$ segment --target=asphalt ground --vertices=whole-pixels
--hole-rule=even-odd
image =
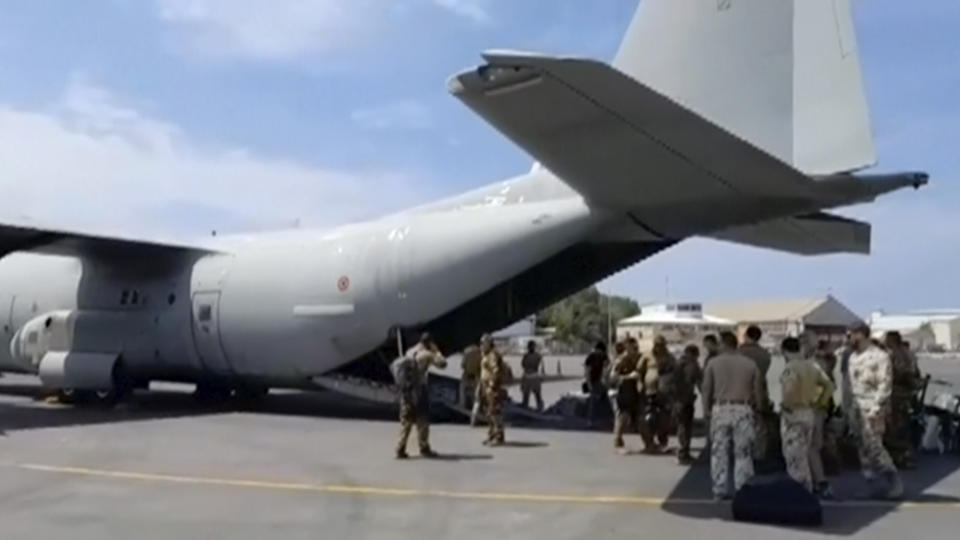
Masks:
[[[960,515],[960,460],[956,456],[924,457],[918,470],[906,473],[907,501],[897,504],[852,500],[865,487],[853,471],[835,479],[835,488],[845,500],[825,507],[825,526],[815,530],[733,523],[728,505],[710,502],[708,467],[702,461],[690,468],[678,466],[672,456],[616,455],[608,433],[507,428],[508,447],[490,449],[481,445],[483,429],[451,424],[433,426],[432,441],[444,459],[395,461],[392,456],[397,430],[392,410],[326,394],[281,392],[248,409],[197,406],[186,387],[160,385],[116,410],[77,409],[35,401],[36,382],[26,377],[0,378],[0,535],[3,539],[68,537],[74,539],[199,537],[214,534],[229,538],[618,538],[644,534],[680,537],[743,538],[745,534],[762,534],[768,538],[833,536],[899,539],[920,533],[925,538],[955,538]],[[640,447],[635,435],[627,444]]]

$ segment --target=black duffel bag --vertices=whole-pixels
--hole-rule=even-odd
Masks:
[[[822,509],[819,499],[800,484],[786,476],[778,476],[774,478],[755,478],[743,486],[735,495],[732,506],[734,520],[739,521],[785,525],[816,526],[823,525]]]

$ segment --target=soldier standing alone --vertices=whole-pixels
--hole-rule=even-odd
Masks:
[[[542,381],[541,377],[545,374],[545,370],[542,357],[537,351],[536,341],[530,340],[527,344],[527,351],[521,361],[522,374],[521,381],[522,406],[526,408],[529,406],[529,398],[532,393],[537,403],[537,410],[542,411],[544,407],[542,395]]]
[[[919,368],[915,356],[904,344],[900,332],[892,331],[886,334],[885,343],[892,363],[893,381],[889,418],[884,443],[897,467],[902,469],[915,467],[915,458],[912,449],[910,420],[913,400],[921,383]]]
[[[491,336],[487,334],[481,338],[481,351],[483,355],[481,363],[481,385],[488,426],[488,435],[483,445],[498,446],[504,444],[505,440],[503,421],[502,407],[505,396],[505,386],[509,383],[511,376],[510,368],[506,364],[496,349]]]
[[[870,338],[870,328],[862,324],[853,328],[849,335],[850,354],[847,367],[848,371],[851,407],[848,411],[848,423],[859,439],[858,450],[863,474],[872,487],[871,495],[880,498],[900,498],[903,493],[903,486],[897,469],[882,443],[886,425],[886,412],[892,394],[893,374],[892,365],[888,354],[873,344]],[[887,485],[880,485],[881,481]]]
[[[392,369],[399,391],[399,417],[401,428],[396,451],[396,459],[406,459],[408,455],[406,449],[408,439],[413,426],[416,425],[420,456],[429,458],[438,456],[429,445],[429,398],[427,390],[427,379],[430,366],[446,367],[446,362],[429,333],[423,333],[419,343],[407,351],[406,355],[394,362]]]
[[[722,352],[710,361],[704,371],[702,394],[704,409],[709,416],[711,451],[711,474],[714,499],[729,499],[732,495],[728,488],[731,445],[733,452],[735,489],[739,490],[755,473],[751,453],[754,436],[754,406],[764,398],[760,371],[752,360],[737,352],[737,338],[732,332],[724,331],[720,337]]]

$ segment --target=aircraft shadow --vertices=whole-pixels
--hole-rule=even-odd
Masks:
[[[857,495],[865,490],[866,485],[858,471],[847,470],[829,479],[840,500],[836,503],[824,504],[824,525],[815,530],[819,533],[841,536],[851,536],[888,514],[897,510],[898,503],[868,505],[844,504],[843,500],[850,501],[856,499]],[[709,457],[704,453],[677,484],[662,506],[663,510],[679,516],[700,519],[733,520],[729,503],[710,505],[692,505],[684,503],[684,499],[709,499],[711,495],[711,484],[709,470]],[[960,469],[960,456],[952,455],[935,456],[921,455],[917,469],[902,472],[905,488],[905,500],[912,502],[960,502],[960,497],[928,491],[940,481]],[[770,527],[770,525],[758,525],[758,527]],[[791,529],[795,527],[782,526]]]
[[[39,402],[45,397],[40,383],[0,380],[0,431],[0,436],[5,432],[37,429],[141,421],[166,418],[191,417],[241,411],[256,414],[306,416],[330,418],[376,420],[396,420],[396,410],[394,406],[370,403],[327,392],[278,392],[253,402],[228,401],[220,403],[205,403],[197,401],[190,391],[159,389],[136,392],[133,396],[115,408],[109,409],[92,406],[47,405]]]

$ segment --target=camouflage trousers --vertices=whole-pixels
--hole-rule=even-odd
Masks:
[[[733,475],[735,489],[739,490],[754,474],[752,451],[755,436],[754,427],[754,414],[750,405],[733,404],[713,405],[710,418],[711,460],[711,476],[714,495],[720,497],[730,495],[729,485],[730,463],[733,462]]]
[[[871,479],[888,474],[898,472],[892,460],[882,443],[886,425],[886,415],[881,412],[869,414],[854,401],[848,420],[851,430],[858,442],[858,453],[863,474],[866,478]]]
[[[503,398],[500,389],[488,389],[484,388],[483,392],[484,400],[484,407],[486,414],[488,429],[487,442],[503,443],[505,439],[503,420],[503,410],[502,412]]]
[[[782,410],[781,415],[781,436],[783,447],[783,454],[789,476],[809,490],[813,490],[811,459],[813,451],[812,443],[815,418],[814,412],[810,407],[791,410]]]
[[[429,417],[417,404],[407,399],[401,398],[399,407],[400,411],[399,418],[401,426],[398,443],[396,449],[397,453],[405,453],[409,436],[413,427],[416,426],[419,449],[422,452],[430,449],[429,442]]]
[[[891,399],[890,415],[887,420],[883,442],[896,466],[903,467],[911,463],[914,458],[912,450],[910,421],[911,409],[910,405],[911,395],[899,395],[895,393]]]

